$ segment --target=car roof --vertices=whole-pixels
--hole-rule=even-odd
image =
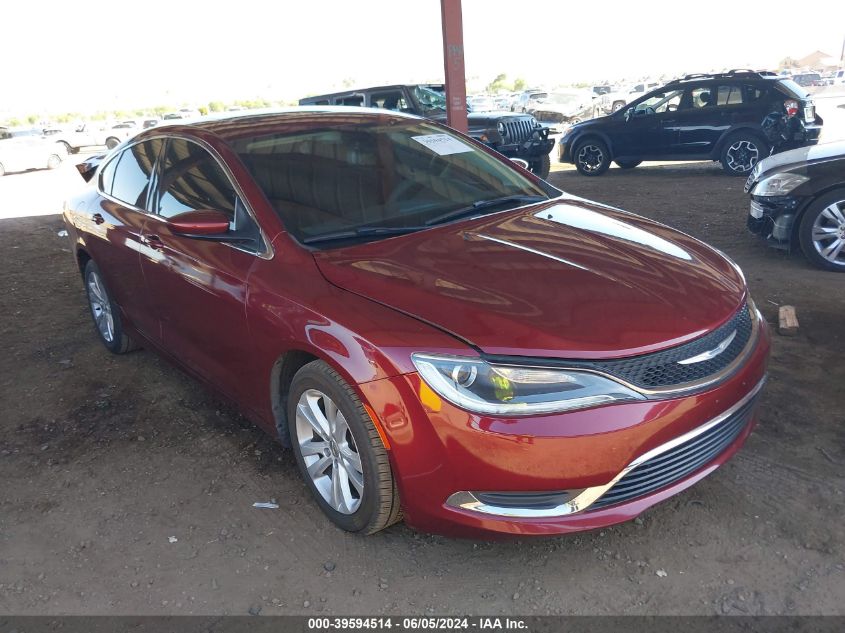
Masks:
[[[217,113],[198,118],[167,120],[135,137],[139,140],[171,131],[175,133],[200,130],[212,133],[225,141],[262,133],[280,128],[305,122],[309,119],[319,119],[322,124],[343,124],[362,119],[372,119],[388,117],[421,120],[427,120],[415,115],[390,110],[352,106],[296,106],[287,108],[263,109]]]

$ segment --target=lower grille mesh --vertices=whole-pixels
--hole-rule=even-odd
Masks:
[[[713,460],[727,448],[741,433],[751,420],[756,400],[755,397],[731,416],[695,437],[638,465],[619,480],[601,497],[590,506],[588,510],[593,510],[641,497],[681,480]]]

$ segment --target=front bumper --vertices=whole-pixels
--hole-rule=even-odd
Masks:
[[[752,195],[747,223],[747,227],[750,232],[763,238],[774,248],[791,249],[792,245],[793,229],[796,218],[798,218],[806,203],[803,198],[790,196],[756,196]]]
[[[509,516],[473,508],[471,499],[453,494],[470,491],[489,491],[547,493],[610,488],[636,463],[663,447],[719,418],[750,395],[764,380],[770,340],[762,319],[755,344],[745,361],[727,380],[704,392],[661,400],[626,403],[555,415],[514,418],[493,418],[466,412],[437,397],[414,373],[361,385],[362,394],[375,411],[391,446],[391,460],[400,491],[406,522],[419,530],[456,536],[551,535],[604,527],[635,518],[645,509],[685,489],[720,466],[744,443],[757,418],[752,406],[740,429],[721,450],[693,471],[643,495],[592,509],[588,506],[531,516]]]

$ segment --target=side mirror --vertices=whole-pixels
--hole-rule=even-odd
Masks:
[[[520,167],[524,169],[529,169],[529,164],[526,160],[518,158],[510,158],[510,161],[514,163]]]
[[[200,209],[179,214],[168,219],[167,224],[173,233],[186,237],[195,237],[201,239],[206,236],[217,236],[225,233],[229,230],[230,224],[229,216],[219,211],[206,209]]]

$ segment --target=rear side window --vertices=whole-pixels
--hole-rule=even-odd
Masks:
[[[791,98],[796,99],[805,99],[809,96],[806,90],[795,82],[790,79],[782,80],[777,82],[777,87],[779,91]]]
[[[160,196],[157,213],[166,219],[191,210],[206,209],[223,212],[230,217],[230,221],[234,221],[236,192],[227,174],[208,151],[196,144],[182,139],[170,139],[165,150],[160,180]]]
[[[106,166],[101,177],[101,185],[104,192],[109,194],[114,198],[131,206],[141,209],[145,208],[149,190],[150,180],[162,143],[159,138],[134,145],[126,149]]]

